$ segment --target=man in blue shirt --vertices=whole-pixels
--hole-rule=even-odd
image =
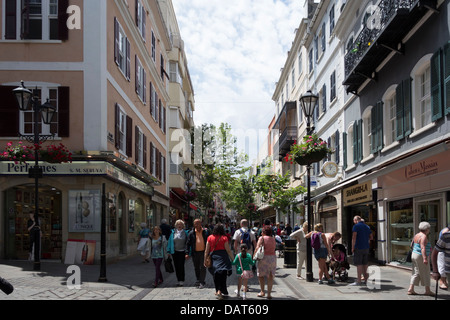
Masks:
[[[352,230],[352,250],[354,257],[354,263],[357,268],[357,277],[356,281],[351,285],[361,285],[362,277],[366,283],[368,279],[368,272],[367,274],[368,264],[368,260],[370,244],[370,240],[372,240],[373,235],[370,229],[361,218],[360,216],[355,216],[353,220],[354,224],[355,224]]]

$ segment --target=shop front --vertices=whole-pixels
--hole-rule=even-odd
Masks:
[[[382,189],[382,193],[385,200],[383,205],[386,209],[387,232],[386,237],[386,257],[389,264],[398,266],[411,267],[410,263],[406,262],[406,257],[410,249],[411,240],[418,231],[419,222],[425,221],[430,223],[431,228],[428,239],[433,247],[437,241],[439,233],[449,222],[450,161],[450,151],[446,151],[437,155],[407,164],[398,169],[378,178],[378,182]]]
[[[42,232],[41,241],[41,259],[67,261],[74,244],[81,243],[80,248],[84,250],[89,242],[92,264],[100,260],[101,218],[104,211],[106,219],[107,260],[115,260],[121,255],[130,255],[136,253],[136,241],[141,222],[154,223],[156,213],[162,216],[169,204],[164,202],[163,196],[156,196],[153,185],[158,182],[153,179],[146,179],[124,166],[118,165],[117,161],[74,161],[70,163],[53,164],[39,163],[46,167],[44,175],[39,181],[38,213]],[[0,161],[0,203],[1,207],[0,218],[0,258],[28,260],[30,256],[30,245],[28,223],[30,216],[35,210],[35,198],[34,185],[28,175],[28,165]],[[105,185],[106,207],[102,210],[102,185]]]
[[[362,183],[343,189],[342,196],[344,209],[343,220],[343,242],[347,247],[349,255],[351,251],[352,240],[353,218],[359,215],[370,228],[372,232],[373,238],[370,244],[370,257],[373,261],[378,259],[378,248],[377,244],[378,236],[376,200],[375,194],[372,188],[372,184],[371,180],[366,182]]]

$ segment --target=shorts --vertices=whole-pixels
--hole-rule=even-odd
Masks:
[[[355,266],[362,265],[368,265],[369,249],[355,249],[354,253],[353,260]]]
[[[317,250],[315,249],[313,249],[316,260],[317,260],[321,259],[319,258],[326,259],[328,255],[328,252],[327,248],[321,248]]]

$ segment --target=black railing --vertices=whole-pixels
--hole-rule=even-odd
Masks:
[[[418,0],[382,0],[378,5],[377,9],[369,19],[368,22],[354,41],[352,48],[345,56],[345,72],[346,78],[352,73],[370,48],[374,45],[379,36],[383,33],[395,16],[400,15],[407,15],[414,6],[420,1]]]

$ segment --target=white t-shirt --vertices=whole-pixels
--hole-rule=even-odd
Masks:
[[[253,252],[254,248],[253,247],[253,241],[256,241],[256,237],[254,232],[252,230],[248,230],[248,228],[243,227],[238,229],[237,229],[234,234],[232,239],[236,242],[237,240],[238,244],[239,242],[238,249],[240,245],[241,235],[242,235],[241,228],[244,232],[249,231],[250,235],[250,239],[252,243],[252,247],[250,248],[248,248],[248,253]]]

